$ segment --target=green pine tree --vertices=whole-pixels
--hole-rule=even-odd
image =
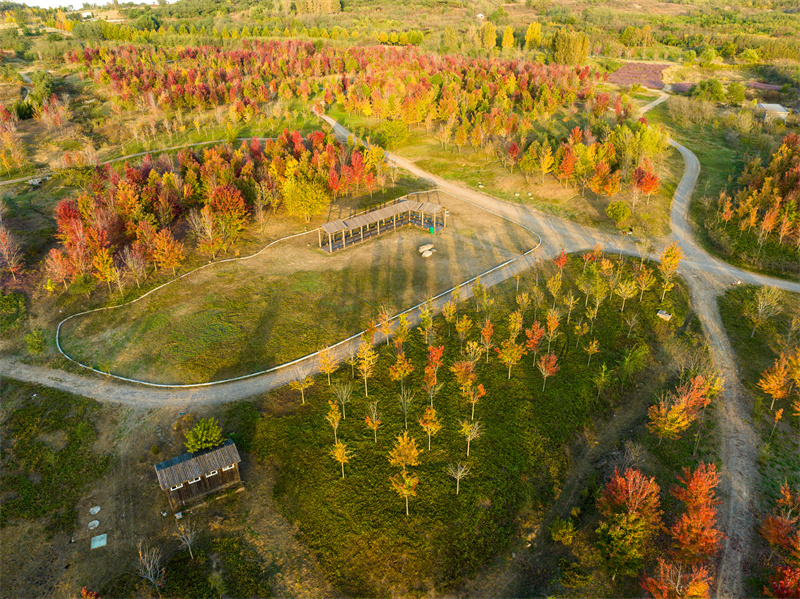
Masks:
[[[215,418],[201,419],[195,426],[186,433],[186,437],[185,446],[188,451],[193,453],[205,449],[215,447],[222,444],[224,440],[220,426]]]

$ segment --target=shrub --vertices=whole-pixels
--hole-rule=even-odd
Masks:
[[[41,355],[44,351],[44,335],[40,329],[36,329],[26,334],[24,338],[27,352],[33,356]]]
[[[567,546],[571,545],[575,537],[576,533],[573,521],[570,519],[564,520],[557,516],[556,518],[549,528],[553,542],[560,542]]]
[[[613,219],[618,226],[628,218],[631,214],[631,209],[624,201],[621,200],[613,202],[608,205],[606,209],[606,213],[609,218]]]

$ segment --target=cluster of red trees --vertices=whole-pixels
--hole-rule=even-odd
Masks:
[[[653,478],[648,478],[635,468],[627,468],[623,474],[616,470],[601,494],[597,504],[602,520],[597,531],[599,543],[613,577],[620,574],[634,577],[641,571],[650,549],[662,529],[666,531],[669,549],[667,556],[658,558],[656,571],[643,577],[642,586],[649,595],[656,599],[671,599],[679,597],[703,598],[709,596],[711,581],[709,569],[724,536],[716,527],[718,501],[714,494],[720,478],[714,465],[701,463],[694,471],[686,468],[678,479],[679,483],[670,489],[670,494],[684,505],[684,511],[668,526],[663,526],[660,505],[660,488]]]
[[[800,251],[800,135],[792,133],[785,136],[780,147],[772,156],[768,165],[764,166],[758,158],[749,163],[738,181],[741,187],[732,197],[723,192],[719,197],[717,216],[732,233],[738,229],[739,236],[745,233],[752,237],[757,237],[758,257],[765,242],[770,241],[787,248],[795,245]]]
[[[763,520],[761,527],[761,533],[770,545],[772,549],[770,560],[777,554],[779,561],[769,581],[769,586],[764,588],[764,592],[767,596],[785,599],[800,597],[800,527],[797,522],[800,518],[800,492],[793,491],[785,482],[781,488],[781,494],[772,513]]]
[[[715,496],[715,490],[719,482],[719,476],[714,465],[701,463],[693,472],[685,467],[682,477],[678,477],[679,485],[672,486],[670,493],[685,506],[685,510],[667,530],[671,543],[668,559],[659,557],[657,570],[650,576],[645,576],[642,586],[654,599],[671,599],[679,597],[709,598],[712,580],[710,569],[724,536],[716,527],[718,501]]]
[[[308,217],[325,208],[333,195],[375,185],[375,173],[382,168],[381,157],[369,153],[366,160],[360,151],[346,148],[329,134],[318,131],[305,138],[297,132],[285,130],[279,138],[262,143],[256,138],[236,149],[226,145],[218,145],[199,151],[185,149],[177,154],[177,167],[171,156],[163,156],[155,162],[148,156],[138,165],[126,163],[122,174],[107,166],[93,169],[86,190],[75,197],[60,202],[56,208],[57,236],[61,246],[50,251],[45,266],[51,281],[63,284],[90,275],[110,285],[114,282],[121,286],[124,276],[129,273],[140,283],[150,265],[175,271],[185,257],[184,243],[173,234],[186,229],[175,225],[184,217],[200,248],[213,257],[236,240],[253,215],[263,219],[265,209],[285,206],[288,213]]]

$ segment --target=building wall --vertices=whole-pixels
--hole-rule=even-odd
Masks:
[[[195,501],[208,494],[232,485],[241,481],[239,470],[239,465],[235,464],[233,469],[224,472],[220,469],[216,475],[210,477],[202,476],[200,481],[192,484],[185,482],[182,487],[174,491],[166,491],[170,503],[173,508],[179,508]]]

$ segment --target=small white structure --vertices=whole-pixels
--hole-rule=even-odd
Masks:
[[[757,109],[764,112],[763,119],[766,123],[766,121],[774,119],[786,120],[789,114],[789,110],[781,105],[779,104],[757,103]]]
[[[432,256],[432,251],[428,250],[427,250],[423,252],[422,255],[423,258],[427,258]]]
[[[95,536],[91,538],[91,542],[90,543],[91,549],[94,549],[106,546],[107,544],[107,533],[103,533],[105,534]]]
[[[485,18],[485,17],[482,13],[478,13],[476,16],[477,18],[481,20]]]
[[[93,13],[89,11],[85,12],[81,12],[81,18],[84,19],[90,19],[93,17]]]
[[[418,250],[421,254],[425,252],[433,249],[434,245],[432,244],[427,244],[419,247]]]
[[[657,314],[658,317],[666,321],[670,321],[672,317],[672,315],[671,314],[663,310],[659,310]]]

